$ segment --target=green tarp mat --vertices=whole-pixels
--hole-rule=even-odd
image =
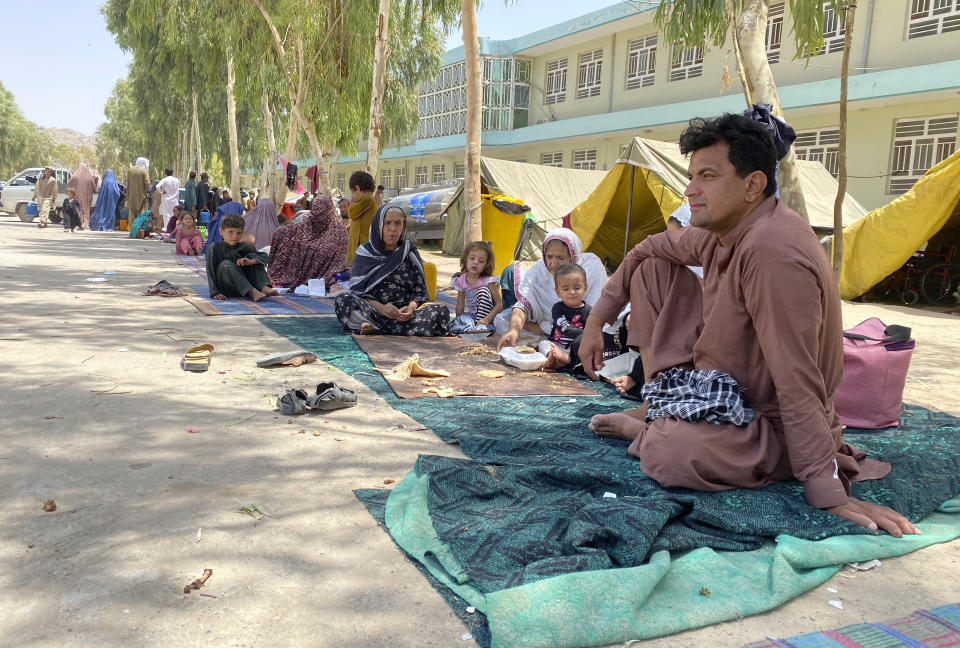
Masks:
[[[905,409],[902,427],[880,433],[847,435],[852,442],[895,465],[888,478],[854,485],[854,496],[894,507],[915,521],[928,516],[923,535],[900,540],[877,534],[805,505],[800,484],[789,481],[762,489],[707,493],[661,487],[641,474],[638,462],[626,455],[626,442],[596,437],[585,428],[591,414],[624,409],[625,402],[601,384],[601,396],[589,398],[501,398],[399,401],[381,377],[372,375],[370,362],[332,318],[263,318],[266,325],[366,383],[391,406],[414,417],[447,442],[459,442],[468,459],[421,456],[414,469],[390,495],[384,516],[392,538],[455,594],[487,616],[493,646],[589,646],[665,634],[768,610],[828,579],[844,562],[896,555],[960,535],[960,514],[933,511],[960,491],[960,420],[920,408]]]

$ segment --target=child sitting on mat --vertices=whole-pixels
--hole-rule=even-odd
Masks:
[[[245,225],[243,217],[238,214],[224,214],[220,223],[219,232],[223,240],[209,247],[206,253],[206,270],[211,298],[222,301],[230,297],[238,297],[247,296],[256,301],[279,294],[271,286],[271,282],[264,268],[269,256],[259,252],[252,246],[242,241]]]
[[[559,370],[572,370],[580,364],[573,345],[578,343],[591,308],[584,301],[588,286],[586,274],[583,268],[575,263],[569,263],[558,268],[554,276],[556,293],[560,299],[552,308],[552,320],[554,324],[548,340],[541,344],[546,348],[547,361],[543,368]]]
[[[195,217],[193,212],[187,211],[180,213],[179,225],[175,231],[176,254],[195,256],[202,254],[204,243],[202,235],[195,225]]]
[[[450,324],[450,333],[457,334],[475,332],[490,332],[494,331],[493,319],[502,309],[498,278],[492,276],[495,265],[494,253],[490,244],[484,241],[476,241],[467,244],[464,248],[460,261],[461,272],[451,279],[451,286],[458,291],[455,319]]]

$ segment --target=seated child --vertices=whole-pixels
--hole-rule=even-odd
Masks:
[[[150,238],[150,235],[155,231],[155,227],[152,216],[151,210],[147,209],[139,214],[130,226],[129,233],[129,238],[141,239]]]
[[[175,231],[175,235],[176,253],[180,255],[189,255],[194,256],[202,254],[204,243],[202,235],[195,225],[195,217],[193,212],[185,211],[180,214],[179,225]]]
[[[68,231],[72,232],[78,227],[82,228],[80,216],[81,207],[78,200],[76,200],[76,190],[72,187],[68,187],[65,191],[66,197],[63,203],[61,211],[64,231]]]
[[[474,332],[489,332],[494,330],[493,319],[502,309],[501,298],[497,278],[492,276],[495,265],[494,253],[489,243],[484,241],[475,241],[466,245],[461,256],[460,263],[461,272],[451,279],[451,286],[458,291],[456,310],[457,315],[450,325],[450,333],[455,334]]]
[[[580,265],[570,262],[560,267],[554,275],[556,292],[560,300],[552,307],[552,318],[554,325],[548,340],[547,361],[543,368],[559,370],[563,369],[572,371],[579,363],[579,359],[571,351],[574,344],[578,343],[591,308],[583,301],[588,288],[586,274]]]
[[[272,287],[265,268],[269,256],[259,252],[249,244],[242,242],[245,224],[243,217],[238,214],[225,214],[220,222],[219,230],[222,240],[209,247],[206,252],[206,270],[211,298],[222,301],[230,297],[238,297],[247,296],[256,301],[279,294]]]

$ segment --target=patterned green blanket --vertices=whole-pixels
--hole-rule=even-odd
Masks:
[[[760,490],[708,493],[664,488],[642,475],[637,461],[626,454],[626,442],[595,437],[585,426],[593,413],[623,410],[625,402],[603,385],[600,397],[560,397],[398,400],[350,337],[340,334],[334,318],[263,318],[265,324],[339,368],[358,377],[396,409],[411,415],[447,442],[458,442],[469,459],[423,456],[386,502],[385,521],[393,539],[449,589],[487,615],[493,646],[586,646],[661,635],[769,609],[828,579],[843,562],[901,554],[960,535],[960,515],[943,511],[930,517],[923,536],[901,540],[879,535],[806,505],[799,483],[779,483]],[[890,506],[919,522],[960,491],[960,420],[920,408],[906,408],[900,428],[880,433],[849,434],[847,439],[895,466],[887,478],[853,485],[856,497]]]

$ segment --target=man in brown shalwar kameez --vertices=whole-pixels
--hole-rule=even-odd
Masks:
[[[131,224],[141,212],[148,208],[147,197],[150,184],[149,179],[149,159],[142,157],[136,159],[135,166],[129,169],[127,178],[126,195],[126,200],[129,210],[128,219]]]
[[[891,509],[850,498],[850,482],[881,477],[889,473],[890,465],[866,458],[865,453],[841,440],[841,425],[832,404],[842,379],[842,326],[839,293],[829,262],[808,223],[775,196],[776,149],[764,126],[740,115],[726,115],[711,121],[694,119],[679,140],[682,153],[690,155],[688,196],[694,227],[650,236],[628,253],[592,310],[581,340],[580,358],[591,376],[599,368],[603,347],[601,326],[614,320],[628,300],[632,309],[627,343],[640,351],[647,381],[670,368],[722,371],[744,388],[744,397],[756,415],[747,425],[718,424],[667,417],[646,420],[646,407],[626,413],[594,416],[589,427],[599,434],[631,440],[628,452],[640,459],[643,473],[668,487],[684,487],[706,491],[761,487],[776,481],[796,479],[803,483],[808,504],[876,530],[881,528],[896,536],[918,532],[910,522]],[[704,266],[703,285],[687,266]]]

